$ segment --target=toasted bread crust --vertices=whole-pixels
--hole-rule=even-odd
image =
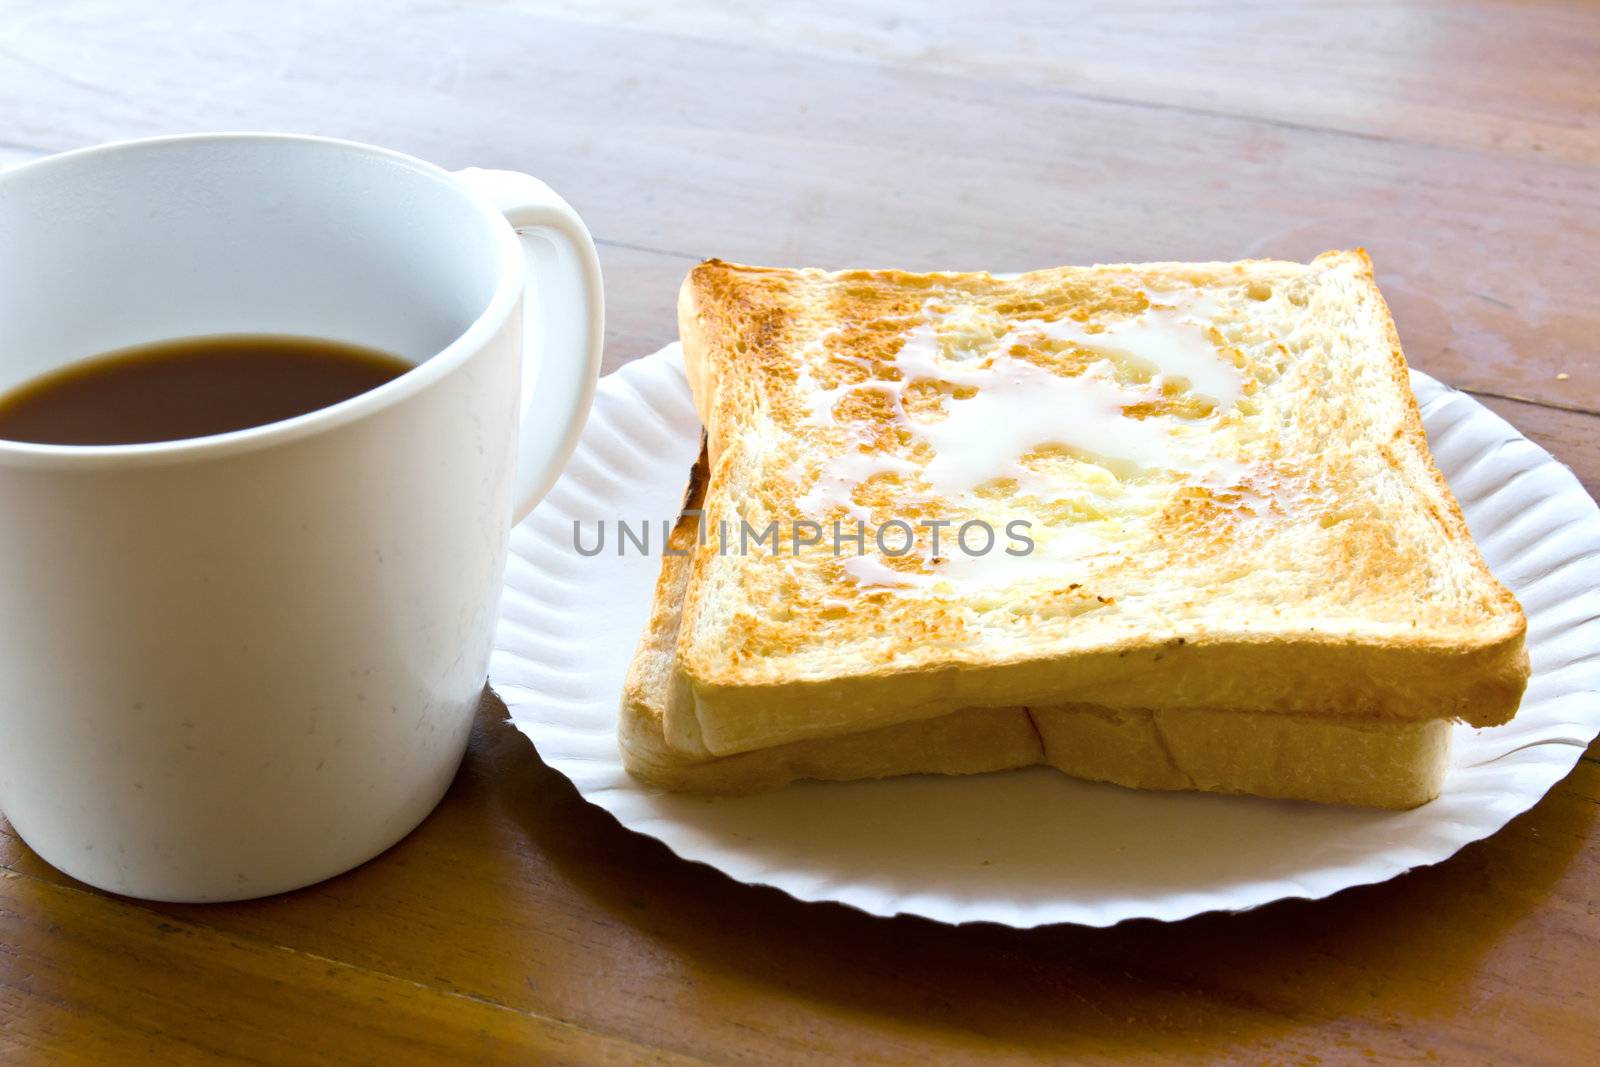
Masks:
[[[1486,569],[1444,480],[1432,463],[1398,339],[1364,251],[1325,254],[1309,265],[1263,261],[1066,268],[1001,279],[986,275],[772,269],[709,261],[692,270],[680,294],[680,334],[710,453],[708,518],[793,515],[806,483],[787,472],[852,446],[808,424],[797,374],[860,386],[830,412],[874,435],[860,450],[928,462],[872,405],[874,382],[897,381],[896,354],[927,306],[970,311],[1003,324],[1039,320],[1118,324],[1178,290],[1213,295],[1225,305],[1208,329],[1222,352],[1240,351],[1249,410],[1185,416],[1182,395],[1153,415],[1130,403],[1124,415],[1216,424],[1239,439],[1240,484],[1221,491],[1172,482],[1154,510],[1127,523],[1135,538],[1114,565],[1004,597],[1004,612],[977,620],[971,594],[910,596],[853,584],[833,565],[774,566],[772,558],[718,559],[714,545],[699,548],[685,594],[664,738],[686,755],[727,754],[935,717],[969,706],[1046,705],[1070,697],[1113,708],[1214,708],[1394,721],[1452,718],[1487,727],[1513,716],[1526,680],[1525,620],[1514,598]],[[1048,346],[1025,353],[1067,376],[1082,373],[1082,349]],[[891,478],[876,504],[878,516],[913,499]],[[947,388],[934,413],[965,401]],[[1285,429],[1265,433],[1263,409]],[[1262,565],[1277,568],[1270,581],[1252,576]]]
[[[768,791],[802,779],[841,781],[922,773],[971,774],[1044,764],[1078,777],[1145,789],[1194,790],[1403,809],[1437,796],[1448,766],[1449,726],[1443,721],[1384,723],[1212,710],[1120,711],[1084,704],[1031,708],[966,708],[942,715],[842,736],[805,740],[727,756],[688,756],[668,745],[663,726],[671,687],[681,599],[691,566],[687,556],[664,556],[649,621],[629,668],[621,709],[619,742],[627,770],[642,781],[666,790],[713,794],[744,794]],[[694,545],[698,527],[686,516],[672,532],[672,548],[679,553]],[[698,508],[706,471],[704,457],[690,479],[685,508]]]

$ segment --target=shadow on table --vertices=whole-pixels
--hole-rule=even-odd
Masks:
[[[1026,931],[985,924],[952,927],[916,918],[878,919],[837,904],[803,904],[774,889],[744,886],[704,866],[676,859],[661,843],[625,830],[529,752],[529,788],[505,795],[518,801],[513,818],[567,879],[614,915],[694,967],[723,972],[856,1026],[879,1024],[906,1038],[1000,1041],[1014,1047],[1089,1052],[1220,1052],[1278,1043],[1305,1028],[1329,1027],[1319,1047],[1342,1034],[1352,1059],[1381,1030],[1428,1056],[1428,1022],[1475,1015],[1486,959],[1504,935],[1543,902],[1585,840],[1596,811],[1592,801],[1557,790],[1494,837],[1467,847],[1447,862],[1374,886],[1350,889],[1323,901],[1285,901],[1242,914],[1202,916],[1171,924],[1135,920],[1107,930],[1059,926]],[[1532,958],[1497,959],[1495,967],[1514,987],[1539,966]]]
[[[1494,1049],[1518,1046],[1559,1059],[1547,1042],[1576,1018],[1585,997],[1586,900],[1552,891],[1592,831],[1595,767],[1590,763],[1498,834],[1435,867],[1318,902],[1287,901],[1241,915],[1208,915],[1170,925],[1138,920],[1107,930],[1057,926],[1025,932],[992,925],[946,926],[917,918],[877,919],[837,904],[802,904],[775,889],[747,887],[621,827],[542,762],[493,697],[484,702],[467,762],[437,813],[391,851],[344,876],[295,893],[231,905],[141,905],[155,921],[164,915],[421,981],[492,1002],[719,1059],[736,1050],[769,1061],[829,1057],[952,1060],[989,1057],[1000,1048],[1110,1059],[1271,1049],[1273,1058],[1357,1060],[1364,1050],[1494,1060]],[[44,883],[74,884],[0,831],[0,864]]]

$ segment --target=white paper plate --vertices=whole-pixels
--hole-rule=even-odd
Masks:
[[[1600,727],[1600,513],[1570,471],[1474,400],[1418,373],[1412,377],[1433,449],[1492,568],[1516,592],[1529,616],[1533,677],[1517,720],[1494,730],[1457,729],[1453,765],[1440,798],[1413,811],[1398,813],[1199,794],[1146,792],[1078,781],[1045,767],[967,778],[916,777],[842,784],[803,783],[749,799],[665,795],[624,773],[614,736],[624,670],[647,617],[660,558],[636,553],[583,557],[573,548],[573,522],[581,519],[590,544],[599,518],[659,521],[675,516],[701,434],[675,345],[601,380],[593,413],[571,465],[545,502],[516,532],[490,680],[544,760],[628,828],[658,838],[681,857],[710,865],[741,881],[775,886],[802,900],[835,900],[877,915],[914,914],[945,922],[990,921],[1020,927],[1060,922],[1102,926],[1137,917],[1173,920],[1216,909],[1239,910],[1287,897],[1317,898],[1442,860],[1526,810],[1569,771]]]

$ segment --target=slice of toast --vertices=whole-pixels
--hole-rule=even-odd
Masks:
[[[667,790],[717,794],[741,794],[771,790],[800,779],[842,781],[919,773],[966,774],[1048,764],[1074,776],[1149,789],[1190,789],[1390,808],[1409,808],[1437,796],[1448,765],[1449,725],[1443,721],[1367,722],[1266,713],[1195,709],[1119,711],[1082,704],[1039,708],[969,708],[838,737],[802,740],[727,756],[689,757],[667,745],[662,726],[672,685],[682,597],[687,584],[699,524],[687,514],[670,535],[674,555],[664,556],[649,623],[632,661],[625,686],[619,737],[626,768],[638,778]],[[700,507],[704,466],[692,482],[687,507]]]
[[[1117,710],[1208,708],[1371,721],[1502,723],[1514,715],[1527,675],[1522,610],[1486,568],[1430,455],[1393,325],[1364,252],[1329,253],[1308,264],[1269,261],[1062,268],[1014,276],[765,269],[709,261],[692,270],[680,294],[680,328],[691,384],[708,433],[707,538],[691,559],[663,728],[666,745],[689,756],[727,755],[935,717],[965,707],[1053,706],[1069,700]],[[985,522],[998,539],[985,555],[982,533],[956,547],[952,535],[966,522]],[[903,537],[873,538],[897,520],[916,528],[908,552]],[[943,551],[935,551],[924,523],[945,521]],[[828,529],[818,545],[796,528],[802,518]],[[847,535],[864,522],[865,555]],[[1031,551],[1010,535],[1020,521]]]

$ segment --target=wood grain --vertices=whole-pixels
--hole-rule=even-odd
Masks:
[[[1035,88],[1050,87],[1082,98],[1190,113],[1248,118],[1266,124],[1590,164],[1600,162],[1589,81],[1599,60],[1600,9],[1561,3],[1522,3],[1510,19],[1502,4],[1464,3],[1444,13],[1438,4],[1369,4],[1354,18],[1346,5],[1323,2],[1240,3],[1236,0],[1110,5],[944,5],[933,18],[925,0],[897,0],[876,4],[868,16],[847,0],[769,7],[702,0],[658,6],[588,0],[515,0],[517,10],[607,27],[626,12],[629,27],[701,41],[766,48]],[[1027,32],[996,34],[992,23],[1012,18]]]
[[[1587,760],[1533,811],[1440,866],[1317,903],[1285,902],[1242,916],[1208,916],[1176,924],[1133,922],[1111,930],[952,928],[916,919],[877,920],[837,905],[802,905],[776,891],[743,887],[706,868],[677,861],[660,844],[623,830],[546,767],[487,699],[466,766],[438,813],[399,846],[353,873],[297,894],[230,906],[119,905],[205,928],[239,943],[273,945],[377,973],[409,976],[450,993],[719,1061],[805,1063],[819,1058],[888,1063],[929,1055],[944,1063],[1069,1054],[1080,1062],[1179,1061],[1196,1055],[1291,1063],[1316,1054],[1338,1063],[1370,1048],[1387,1059],[1436,1057],[1443,1062],[1580,1063],[1600,1046],[1595,993],[1570,977],[1592,968],[1600,765]],[[0,847],[0,862],[32,880],[74,886],[12,839]],[[113,921],[94,936],[138,969],[147,947]]]
[[[766,263],[1008,269],[1072,262],[1310,254],[1355,243],[1371,248],[1412,363],[1478,396],[1573,468],[1592,495],[1600,485],[1600,313],[1593,256],[1600,233],[1600,9],[1585,5],[1230,3],[1095,6],[927,4],[649,5],[628,0],[220,5],[184,0],[131,13],[120,3],[65,0],[0,15],[0,163],[112,138],[210,128],[292,128],[390,144],[448,165],[514,166],[544,176],[582,211],[599,239],[608,288],[607,370],[673,338],[676,285],[704,255]],[[545,765],[487,696],[462,773],[436,814],[390,852],[339,879],[277,898],[218,907],[153,905],[101,895],[48,868],[0,821],[0,1061],[353,1062],[701,1059],[718,1062],[1398,1062],[1584,1064],[1599,1061],[1600,746],[1528,814],[1441,865],[1316,903],[1282,902],[1245,915],[1028,932],[881,919],[740,885],[621,828]]]
[[[260,941],[241,942],[202,925],[168,917],[85,890],[0,871],[0,922],[5,932],[0,980],[7,1060],[37,1058],[55,1063],[202,1062],[224,1056],[250,1061],[319,1064],[426,1062],[465,1058],[477,1062],[674,1063],[678,1058],[543,1017]]]
[[[428,4],[397,20],[383,7],[279,3],[268,20],[247,9],[180,0],[107,32],[105,6],[65,0],[0,24],[0,141],[56,149],[112,138],[207,128],[294,128],[390,144],[450,166],[510,166],[535,172],[569,196],[601,238],[648,249],[749,262],[1004,270],[1073,262],[1309,255],[1358,243],[1371,249],[1416,365],[1456,384],[1600,411],[1600,369],[1591,340],[1600,330],[1591,251],[1600,236],[1600,170],[1584,162],[1432,143],[1111,98],[931,64],[819,53],[803,35],[708,39],[635,26],[635,6],[601,5],[582,23],[503,5]],[[1145,62],[1173,69],[1172,50],[1190,48],[1190,64],[1224,65],[1211,41],[1172,35]],[[1355,45],[1325,55],[1302,43],[1301,60],[1333,64],[1327,78],[1363,81]],[[1007,55],[1022,36],[997,22],[964,38],[971,52]],[[1458,9],[1406,8],[1425,48]],[[1600,137],[1572,76],[1574,139]],[[1268,31],[1235,21],[1236,69]],[[1571,16],[1559,28],[1585,57],[1584,18]],[[1314,40],[1327,14],[1308,12],[1301,40]],[[1462,57],[1454,79],[1479,77],[1480,62]],[[1272,84],[1236,74],[1248,90],[1270,98]],[[1406,110],[1374,89],[1372,110]],[[1387,45],[1412,55],[1420,43],[1400,36]],[[1510,70],[1543,61],[1529,51]],[[1495,103],[1517,115],[1520,96]]]

